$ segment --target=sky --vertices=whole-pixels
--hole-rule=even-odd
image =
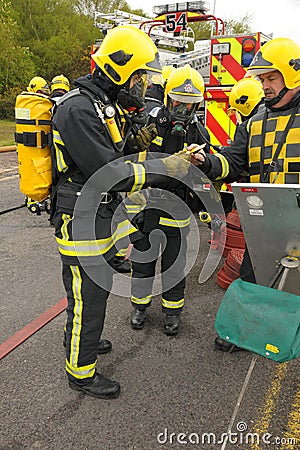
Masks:
[[[223,20],[230,19],[238,20],[242,18],[247,14],[251,16],[250,26],[253,32],[261,32],[268,35],[272,34],[275,37],[286,37],[295,40],[300,46],[300,0],[210,0],[206,0],[206,4],[208,8],[208,13],[212,14],[215,6],[215,16]],[[152,7],[155,6],[170,3],[174,3],[177,1],[149,0],[143,3],[141,0],[126,0],[131,8],[140,8],[152,16]]]

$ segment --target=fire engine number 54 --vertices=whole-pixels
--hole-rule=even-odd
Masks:
[[[166,29],[167,30],[165,31],[178,33],[182,31],[187,31],[187,24],[188,24],[187,20],[187,16],[186,12],[173,12],[175,13],[170,13],[166,15],[165,23]]]

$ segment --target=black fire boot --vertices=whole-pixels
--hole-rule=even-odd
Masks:
[[[146,309],[142,309],[134,308],[134,309],[131,315],[131,327],[136,330],[139,330],[143,328],[147,316]]]
[[[179,330],[180,322],[180,315],[168,315],[168,313],[165,317],[164,322],[164,333],[167,335],[177,335]]]
[[[239,351],[243,351],[244,349],[226,341],[226,340],[221,339],[218,335],[215,340],[215,349],[221,351],[230,353]]]
[[[69,380],[69,384],[70,388],[75,389],[73,390],[81,391],[89,395],[99,398],[105,399],[109,399],[118,398],[120,391],[120,387],[119,383],[111,380],[98,373],[96,373],[94,377],[90,382],[86,384],[82,384]]]
[[[112,351],[112,342],[106,339],[101,339],[99,342],[97,352],[99,354],[106,354]],[[64,330],[63,346],[66,347],[66,334]]]

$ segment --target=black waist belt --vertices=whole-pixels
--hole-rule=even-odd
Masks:
[[[56,204],[58,208],[67,213],[72,213],[74,209],[76,201],[81,194],[82,185],[74,182],[67,182],[58,187],[57,192],[57,199]],[[118,193],[112,192],[101,192],[101,193],[89,188],[85,188],[85,194],[86,202],[84,208],[88,210],[96,206],[106,205],[110,204],[113,200],[119,200],[120,197]],[[99,201],[101,195],[101,201]],[[81,204],[81,209],[83,206]]]
[[[43,148],[50,145],[51,143],[51,133],[46,133],[43,131],[38,131],[36,132],[27,132],[19,133],[15,132],[15,142],[18,143],[22,144],[25,146],[32,147]]]

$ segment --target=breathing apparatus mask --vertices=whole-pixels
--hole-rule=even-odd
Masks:
[[[177,136],[184,136],[187,132],[188,127],[189,123],[193,120],[195,112],[197,109],[200,103],[199,101],[195,102],[195,98],[182,95],[173,94],[169,94],[167,100],[167,107],[169,111],[170,115],[170,119],[172,124],[171,134]]]
[[[132,74],[123,86],[118,94],[118,104],[122,107],[128,112],[133,123],[140,125],[146,124],[145,102],[144,104],[145,95],[148,83],[147,71],[139,69]]]

